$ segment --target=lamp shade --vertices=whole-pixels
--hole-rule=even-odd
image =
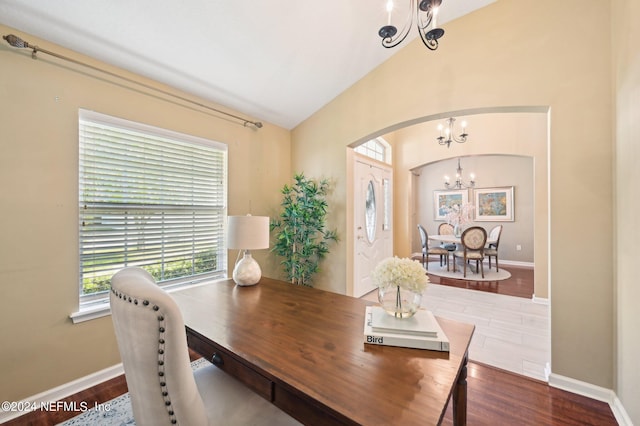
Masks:
[[[229,249],[235,249],[252,250],[269,248],[269,217],[265,216],[255,216],[248,215],[244,216],[228,216],[228,239],[227,243]]]

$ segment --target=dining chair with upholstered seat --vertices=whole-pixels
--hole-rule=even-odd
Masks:
[[[500,271],[499,270],[498,259],[498,251],[500,238],[502,229],[502,225],[497,225],[490,231],[489,235],[488,240],[493,241],[487,245],[484,251],[485,256],[488,258],[489,268],[491,268],[491,257],[495,257],[496,272]]]
[[[476,260],[476,273],[480,269],[482,274],[482,278],[484,278],[484,270],[483,266],[484,254],[484,249],[487,238],[487,234],[484,228],[478,226],[474,226],[466,229],[461,236],[461,242],[462,250],[457,250],[453,252],[453,270],[455,273],[456,267],[456,258],[463,258],[464,277],[466,278],[466,274],[468,261]]]
[[[418,224],[417,226],[419,231],[422,247],[422,263],[426,270],[428,270],[428,259],[429,255],[435,255],[439,256],[440,260],[440,266],[443,266],[443,260],[447,266],[447,270],[449,270],[449,251],[444,248],[440,247],[429,247],[429,242],[428,235],[426,229],[422,225]]]
[[[454,235],[454,226],[450,224],[445,222],[445,223],[440,224],[438,228],[438,234],[441,235]],[[455,251],[457,247],[455,243],[445,243],[443,242],[440,246],[444,248],[451,252]]]
[[[110,299],[112,317],[118,346],[123,364],[135,422],[139,425],[169,425],[173,424],[192,425],[234,424],[239,425],[299,425],[297,421],[232,377],[212,364],[193,370],[190,361],[183,318],[178,306],[170,295],[156,284],[152,276],[142,268],[128,267],[119,271],[112,277]]]

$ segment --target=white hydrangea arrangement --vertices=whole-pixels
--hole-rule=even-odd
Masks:
[[[382,287],[391,285],[416,292],[422,293],[427,287],[429,280],[423,267],[420,262],[407,258],[391,257],[393,258],[387,258],[380,262],[372,271],[371,276],[374,284],[378,287]]]

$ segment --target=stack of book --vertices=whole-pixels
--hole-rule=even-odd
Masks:
[[[432,313],[426,310],[418,310],[413,317],[401,319],[390,316],[382,307],[369,305],[366,309],[364,329],[364,343],[369,344],[393,346],[449,352],[449,341]]]

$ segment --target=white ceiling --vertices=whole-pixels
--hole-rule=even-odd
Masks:
[[[384,49],[376,32],[386,21],[385,0],[253,0],[249,1],[231,0],[0,0],[0,23],[174,87],[243,113],[256,120],[269,122],[290,129],[311,115],[407,44],[408,40],[394,49]],[[485,6],[496,0],[444,0],[438,15],[438,25],[446,30],[446,22]],[[407,13],[409,0],[396,0],[405,4],[394,13],[393,23],[400,28]],[[446,35],[441,39],[439,49],[447,49]],[[408,38],[416,38],[417,30],[413,27]],[[16,33],[29,42],[28,35]],[[425,47],[424,55],[434,54]],[[40,47],[55,51],[50,45]]]

